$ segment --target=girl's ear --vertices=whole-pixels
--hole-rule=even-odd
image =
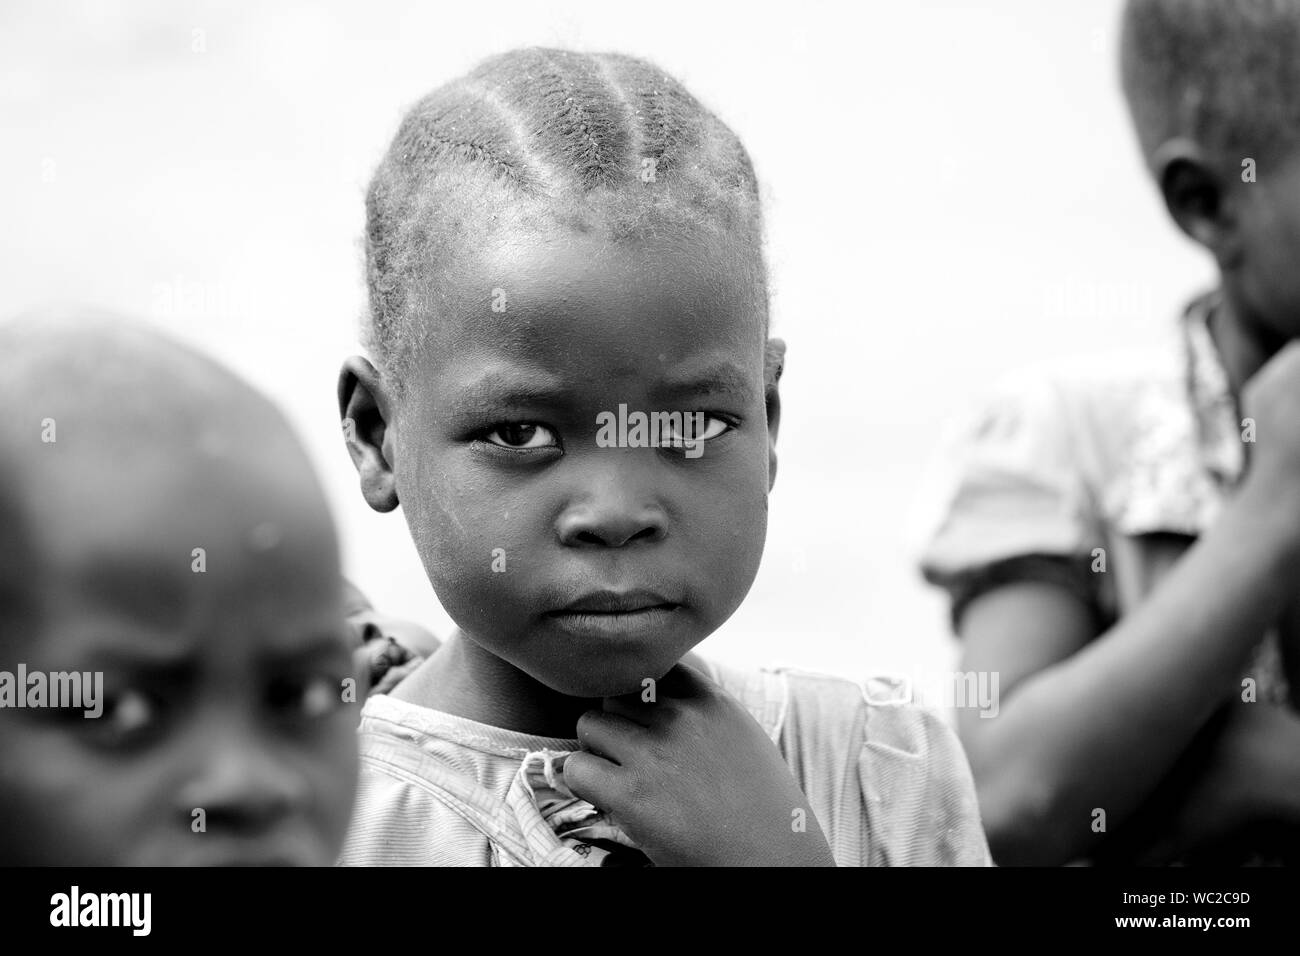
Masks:
[[[389,426],[392,404],[386,385],[371,362],[360,356],[353,356],[345,361],[340,372],[338,387],[338,398],[345,443],[359,476],[362,493],[369,506],[379,512],[391,512],[399,503],[396,488],[393,447]]]
[[[1184,138],[1175,138],[1165,143],[1152,154],[1150,163],[1170,215],[1185,234],[1209,251],[1224,270],[1233,269],[1239,262],[1242,246],[1235,206],[1237,199],[1233,181],[1224,175],[1197,144]]]
[[[776,440],[780,422],[780,410],[779,381],[784,371],[786,346],[783,340],[776,338],[769,338],[766,344],[764,370],[766,412],[768,431],[769,463],[769,492],[774,485],[777,469]]]

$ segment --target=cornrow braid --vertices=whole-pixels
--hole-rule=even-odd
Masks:
[[[612,241],[677,231],[737,235],[754,246],[764,308],[766,299],[759,192],[751,161],[738,137],[673,78],[646,61],[621,54],[590,54],[530,47],[493,56],[462,77],[425,95],[405,116],[367,191],[365,246],[369,307],[362,338],[382,369],[399,384],[428,324],[445,306],[441,279],[454,264],[501,228],[562,224],[585,230],[601,227]]]
[[[599,63],[591,57],[544,49],[530,49],[495,57],[478,66],[469,77],[495,89],[499,96],[521,115],[532,120],[528,134],[540,157],[560,170],[567,170],[582,191],[612,184],[630,156],[631,134],[623,101],[602,75]]]

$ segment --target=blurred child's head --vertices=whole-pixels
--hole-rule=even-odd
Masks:
[[[414,655],[427,656],[435,652],[441,644],[440,640],[426,628],[415,622],[378,612],[360,589],[349,581],[344,580],[344,612],[356,641],[362,646],[377,641],[386,642],[390,640]]]
[[[370,303],[365,339],[375,361],[349,360],[340,379],[341,405],[366,499],[380,512],[401,505],[430,580],[446,610],[470,639],[558,692],[587,697],[627,692],[662,674],[734,612],[752,583],[762,553],[779,407],[776,388],[784,346],[770,340],[759,195],[751,163],[739,139],[675,80],[647,62],[620,55],[527,49],[498,56],[424,98],[407,114],[368,191],[366,245]],[[702,413],[702,447],[639,447],[635,431],[601,434],[600,423],[655,413]]]
[[[350,645],[343,618],[336,539],[320,488],[301,448],[278,410],[225,369],[150,330],[112,317],[45,314],[0,325],[0,523],[0,672],[103,673],[98,717],[71,708],[0,708],[0,855],[9,863],[97,865],[261,862],[329,864],[340,847],[356,783],[355,714],[345,713],[341,681],[351,675]]]
[[[1285,339],[1300,335],[1300,198],[1300,0],[1129,0],[1123,17],[1121,49],[1122,81],[1141,146],[1177,225],[1215,256],[1226,287],[1266,338]]]

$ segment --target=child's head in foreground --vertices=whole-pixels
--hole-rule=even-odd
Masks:
[[[5,862],[80,865],[268,863],[331,864],[341,844],[356,783],[355,712],[342,702],[341,681],[352,674],[334,531],[319,486],[304,454],[278,410],[219,365],[150,330],[113,317],[45,314],[0,324],[0,527],[0,672],[103,674],[86,680],[86,707],[0,707],[0,852]]]
[[[1141,146],[1174,219],[1185,232],[1214,255],[1235,312],[1262,338],[1280,342],[1300,334],[1300,148],[1300,0],[1128,0],[1122,24],[1121,65],[1123,84]]]
[[[592,698],[639,690],[645,677],[658,678],[733,613],[754,581],[764,542],[778,412],[776,387],[783,345],[770,341],[759,197],[751,162],[737,136],[662,70],[629,56],[528,49],[497,56],[425,97],[408,113],[369,188],[366,243],[370,305],[366,336],[374,361],[350,359],[341,378],[341,404],[366,500],[379,511],[402,506],[430,582],[465,638],[561,694]],[[657,412],[700,413],[702,447],[641,447],[634,430],[614,448],[599,424]]]

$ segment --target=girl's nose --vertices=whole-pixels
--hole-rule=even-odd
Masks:
[[[560,519],[558,530],[561,543],[571,547],[591,546],[620,547],[639,541],[660,541],[665,535],[665,525],[661,511],[655,508],[623,509],[587,505],[569,509]]]
[[[612,469],[600,477],[589,490],[564,509],[557,521],[557,533],[562,544],[571,547],[622,547],[639,542],[649,543],[662,540],[667,534],[667,516],[662,507],[647,496],[632,476],[621,474],[619,469]]]

